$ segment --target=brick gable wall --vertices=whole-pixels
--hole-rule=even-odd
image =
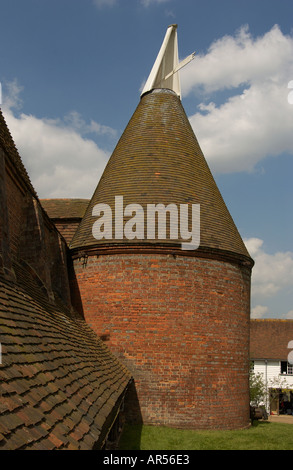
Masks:
[[[10,153],[0,147],[0,162],[1,170],[0,191],[1,195],[0,238],[0,268],[3,274],[11,279],[15,278],[11,264],[16,261],[25,263],[43,285],[49,298],[54,299],[53,291],[56,291],[66,304],[70,305],[71,300],[67,269],[67,248],[66,243],[41,206],[37,196],[31,189],[30,182],[26,180],[26,173],[21,173],[14,160],[19,157],[15,152],[13,160]]]

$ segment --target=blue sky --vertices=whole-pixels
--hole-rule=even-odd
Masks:
[[[107,160],[139,102],[140,91],[151,69],[169,24],[177,23],[180,60],[196,50],[196,58],[181,71],[182,103],[228,207],[256,263],[253,273],[252,292],[252,316],[256,318],[293,318],[293,192],[292,185],[293,163],[293,106],[290,102],[288,83],[293,80],[293,0],[204,0],[11,0],[2,3],[0,11],[0,80],[2,87],[2,109],[14,139],[39,197],[91,197]]]

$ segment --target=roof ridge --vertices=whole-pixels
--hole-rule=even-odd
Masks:
[[[258,318],[260,319],[251,318],[251,321],[260,322],[273,322],[277,321],[280,322],[293,322],[293,319],[287,319],[271,318]]]

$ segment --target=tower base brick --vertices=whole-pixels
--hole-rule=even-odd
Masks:
[[[137,252],[94,256],[74,260],[77,293],[81,300],[85,319],[99,336],[106,340],[109,347],[133,374],[135,388],[132,392],[132,404],[130,416],[132,422],[198,429],[235,429],[249,426],[249,332],[250,310],[250,267],[242,263],[207,257],[189,256],[178,256],[173,254],[141,253]]]

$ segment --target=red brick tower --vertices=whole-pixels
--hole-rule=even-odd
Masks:
[[[169,63],[170,54],[176,59],[176,28],[173,24],[168,30],[161,50],[139,103],[108,163],[71,244],[75,275],[75,295],[82,308],[86,320],[98,334],[108,339],[108,345],[133,373],[142,420],[146,423],[191,428],[211,428],[234,429],[249,426],[249,390],[248,385],[249,353],[250,279],[253,263],[221,196],[184,111],[178,93],[178,72],[171,83],[168,76],[179,64]],[[193,231],[192,207],[200,209],[200,244],[192,249],[183,249],[182,243],[188,238],[182,230],[180,214],[184,207],[189,207],[189,232]],[[164,222],[163,211],[156,219],[154,235],[148,210],[159,203],[176,211],[166,221],[166,234],[160,224]],[[97,237],[104,230],[104,238]]]

